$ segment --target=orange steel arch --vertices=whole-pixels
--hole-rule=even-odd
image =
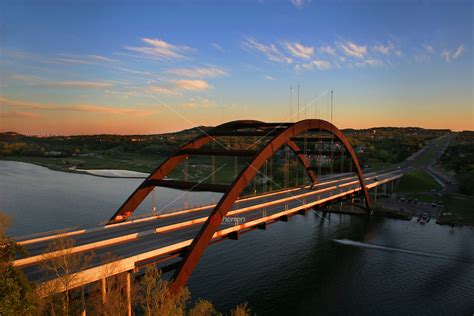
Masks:
[[[185,150],[196,150],[213,141],[213,132],[225,129],[242,129],[250,127],[265,127],[266,123],[260,121],[248,120],[238,120],[225,123],[215,127],[206,133],[195,138],[180,148],[177,153],[169,157],[146,178],[140,185],[119,208],[110,219],[108,223],[110,224],[118,221],[122,221],[133,214],[133,213],[153,189],[154,185],[149,183],[153,180],[162,180],[185,159],[190,155],[182,152]],[[287,143],[291,150],[297,155],[299,160],[305,168],[313,184],[317,183],[317,179],[308,161],[295,142],[288,140]],[[266,128],[270,130],[275,127],[280,127],[279,123]],[[293,123],[285,123],[280,126],[290,125]]]
[[[304,120],[292,124],[288,124],[287,128],[280,132],[270,141],[260,151],[253,159],[251,163],[245,168],[241,172],[219,201],[197,235],[194,239],[173,277],[173,291],[177,291],[186,284],[203,253],[209,244],[214,234],[222,223],[222,219],[226,215],[245,188],[255,176],[257,172],[269,158],[270,158],[284,145],[294,137],[304,132],[314,130],[326,131],[334,135],[338,140],[342,142],[346,150],[349,152],[356,169],[359,180],[365,199],[367,209],[370,210],[370,201],[368,191],[365,185],[363,175],[355,153],[352,147],[347,139],[337,127],[327,121],[316,119]]]

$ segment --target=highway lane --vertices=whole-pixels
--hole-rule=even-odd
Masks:
[[[90,265],[92,267],[105,263],[111,260],[110,254],[113,254],[114,258],[123,258],[133,256],[147,251],[172,245],[195,237],[202,224],[196,224],[176,230],[144,236],[128,241],[111,245],[106,247],[102,247],[94,250],[95,255]],[[358,182],[347,186],[342,185],[351,181],[345,180],[336,182],[336,186],[330,190],[319,193],[314,193],[314,191],[319,191],[320,187],[313,191],[306,189],[295,192],[296,198],[289,201],[255,209],[235,216],[242,217],[244,222],[281,212],[283,210],[301,206],[308,203],[328,197],[341,192],[360,187]],[[46,275],[37,263],[22,268],[29,279],[36,282],[47,280],[53,276]],[[395,174],[385,174],[379,173],[376,178],[380,181]],[[231,224],[222,224],[219,231],[232,226]],[[367,185],[374,181],[373,177],[367,177]],[[90,252],[86,250],[85,254]],[[201,216],[206,214],[200,213]]]
[[[96,228],[79,234],[68,236],[74,240],[74,245],[78,246],[140,232],[196,219],[204,216],[208,216],[212,210],[214,206],[208,206],[196,211],[191,212],[165,215],[166,217],[160,217],[142,220],[123,225],[113,225],[106,228]],[[300,188],[287,192],[277,192],[271,195],[263,195],[244,199],[237,201],[231,209],[233,211],[267,202],[273,201],[304,193],[312,190],[308,188]],[[47,239],[37,242],[24,244],[25,249],[27,250],[28,256],[38,255],[47,251],[52,239]],[[357,175],[348,176],[348,175],[325,180],[317,185],[315,189],[322,189],[336,185],[340,185],[350,181],[357,181]],[[370,173],[366,176],[374,175],[374,173]]]

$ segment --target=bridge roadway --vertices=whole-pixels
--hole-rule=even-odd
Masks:
[[[110,253],[114,255],[114,274],[134,269],[141,263],[151,259],[179,253],[189,246],[210,213],[215,206],[211,205],[197,208],[142,218],[112,225],[68,232],[59,234],[43,235],[28,239],[18,238],[18,242],[26,248],[28,255],[24,258],[19,258],[13,263],[22,269],[30,281],[43,282],[53,278],[42,270],[39,263],[44,260],[43,254],[47,252],[49,244],[54,239],[62,236],[74,239],[74,246],[71,252],[84,253],[95,252],[89,267],[84,267],[83,276],[75,287],[101,279],[104,269],[110,269],[111,259]],[[227,218],[236,217],[240,221],[238,225],[233,222],[223,222],[214,236],[212,241],[228,237],[233,234],[254,228],[258,225],[273,222],[304,209],[329,202],[336,199],[360,191],[360,186],[356,175],[344,175],[322,181],[314,187],[304,187],[244,198],[237,201],[228,214]],[[365,177],[366,185],[370,188],[398,179],[407,169],[402,168],[389,171],[367,173]],[[170,260],[177,257],[170,256]]]

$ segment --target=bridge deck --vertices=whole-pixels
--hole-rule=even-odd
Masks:
[[[91,263],[82,273],[82,277],[76,286],[94,281],[103,277],[103,271],[111,259],[110,254],[114,256],[114,274],[133,269],[141,262],[167,254],[178,253],[184,250],[191,242],[212,210],[214,205],[141,219],[127,223],[70,232],[67,234],[75,243],[72,251],[85,254],[93,251],[95,255]],[[360,191],[360,186],[356,176],[348,175],[330,180],[323,181],[314,187],[299,188],[242,199],[235,204],[227,217],[239,217],[240,226],[233,222],[223,222],[212,240],[228,237],[230,234],[254,228],[260,224],[275,221],[287,215],[295,214],[299,210],[326,203],[351,194]],[[29,257],[17,259],[14,264],[20,267],[31,281],[42,282],[54,278],[41,270],[39,263],[44,259],[42,255],[48,248],[49,243],[59,235],[53,234],[27,240],[19,241],[26,247]],[[400,177],[404,170],[396,170],[391,172],[366,174],[366,185],[370,188],[391,181]]]

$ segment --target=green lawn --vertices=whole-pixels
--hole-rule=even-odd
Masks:
[[[421,202],[421,201],[426,202],[432,203],[433,202],[437,202],[442,200],[442,197],[436,195],[432,193],[407,193],[406,196],[407,199],[416,199]]]
[[[426,171],[422,170],[416,170],[418,171],[411,172],[404,175],[400,180],[400,181],[396,187],[396,191],[401,192],[425,192],[430,191],[434,189],[439,190],[442,188],[440,184],[435,181]]]
[[[444,209],[443,213],[438,220],[437,223],[442,224],[447,224],[454,225],[458,224],[474,226],[474,197],[461,196],[457,195],[447,195],[442,198],[444,205]]]

